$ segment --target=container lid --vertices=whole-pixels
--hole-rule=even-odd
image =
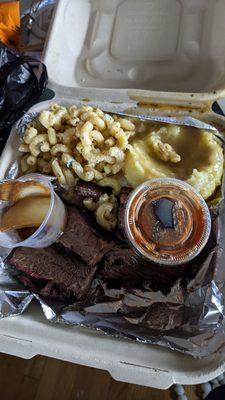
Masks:
[[[203,198],[188,184],[182,181],[171,178],[159,178],[145,182],[132,192],[128,200],[125,211],[125,233],[128,239],[135,249],[139,253],[147,259],[156,263],[170,265],[176,265],[186,263],[198,255],[205,245],[209,237],[211,226],[211,219],[208,207]]]
[[[85,94],[89,91],[92,95],[104,89],[104,96],[107,97],[107,88],[117,92],[126,91],[128,97],[139,96],[147,96],[151,97],[160,92],[160,96],[164,98],[187,99],[193,99],[193,92],[197,101],[211,101],[225,94],[225,65],[224,61],[225,47],[224,25],[225,17],[225,0],[156,0],[101,0],[97,1],[87,0],[59,0],[53,18],[44,52],[43,58],[48,68],[49,80],[52,86],[64,88],[75,88]]]

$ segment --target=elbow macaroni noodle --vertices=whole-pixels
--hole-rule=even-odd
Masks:
[[[87,198],[83,200],[83,204],[88,210],[96,212],[95,213],[95,215],[97,223],[105,229],[107,230],[111,230],[115,228],[116,227],[117,219],[117,201],[115,196],[113,195],[103,194],[98,201],[99,202],[94,202],[92,198]]]

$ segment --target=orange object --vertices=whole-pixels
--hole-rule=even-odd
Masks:
[[[14,47],[18,47],[19,39],[20,16],[19,3],[19,1],[13,1],[11,2],[0,2],[0,41],[4,42],[7,46]]]

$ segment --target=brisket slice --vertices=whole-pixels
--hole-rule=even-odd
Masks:
[[[149,281],[153,290],[157,290],[160,289],[164,293],[168,293],[177,279],[183,276],[185,269],[184,265],[173,267],[156,265],[145,261],[138,257],[132,249],[128,247],[117,248],[111,251],[106,255],[101,272],[103,279],[109,279],[118,280],[124,287],[131,287],[145,280]]]
[[[84,213],[74,206],[68,205],[67,207],[68,217],[67,224],[65,228],[63,235],[57,241],[56,245],[66,251],[72,252],[78,255],[84,262],[89,264],[94,265],[99,262],[108,251],[111,250],[114,244],[113,241],[109,240],[102,235],[99,230],[97,232],[97,227],[93,227],[90,221]]]
[[[92,198],[96,203],[104,193],[108,193],[110,194],[112,190],[108,188],[101,187],[95,183],[91,182],[87,182],[80,180],[76,183],[73,199],[72,198],[71,203],[77,206],[82,208],[83,206],[83,200],[86,198]]]
[[[154,303],[150,308],[143,324],[146,328],[161,330],[169,330],[173,329],[182,325],[184,318],[184,308],[182,305],[178,305],[170,303],[164,304],[166,303]]]
[[[132,189],[128,187],[123,187],[121,190],[119,201],[118,219],[118,227],[122,230],[124,231],[124,218],[125,210],[129,195],[131,193]]]
[[[16,249],[13,254],[9,259],[9,263],[22,273],[22,276],[18,278],[32,290],[35,288],[38,293],[48,297],[75,297],[76,299],[80,299],[88,292],[96,270],[96,267],[85,264],[76,257],[71,258],[58,252],[53,248],[50,247],[45,249],[31,249],[22,247]]]

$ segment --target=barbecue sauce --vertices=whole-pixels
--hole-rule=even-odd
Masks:
[[[186,262],[195,257],[205,245],[209,235],[211,223],[208,207],[202,198],[188,185],[178,180],[177,179],[158,179],[147,182],[139,187],[131,196],[126,209],[126,231],[128,238],[136,249],[143,255],[153,261],[166,264],[178,264]]]

